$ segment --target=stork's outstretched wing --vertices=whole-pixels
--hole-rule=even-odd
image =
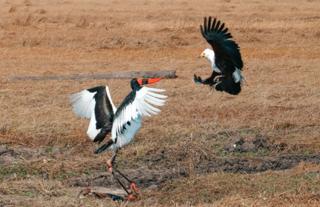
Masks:
[[[200,26],[201,34],[212,47],[214,51],[216,56],[216,60],[215,65],[224,73],[230,73],[234,72],[234,68],[242,69],[243,65],[242,61],[239,47],[236,42],[232,40],[232,35],[228,32],[228,28],[225,27],[225,24],[215,18],[214,18],[212,22],[212,17],[204,17],[204,24]]]
[[[157,114],[161,111],[154,106],[160,106],[164,105],[167,96],[158,93],[166,91],[162,89],[143,87],[137,91],[132,91],[125,99],[119,107],[115,115],[114,121],[112,129],[112,134],[115,135],[119,134],[123,130],[126,125],[130,125],[130,122],[138,117],[149,116]]]
[[[116,110],[111,98],[108,86],[100,86],[84,90],[78,93],[73,94],[69,97],[73,108],[74,113],[80,117],[88,118],[90,121],[87,133],[90,138],[96,142],[101,142],[105,137],[112,129],[112,124]]]

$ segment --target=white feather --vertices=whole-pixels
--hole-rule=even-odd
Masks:
[[[154,105],[159,106],[163,106],[165,102],[165,100],[159,99],[156,98],[149,95],[146,95],[146,101]]]
[[[145,107],[148,111],[149,112],[155,115],[159,113],[160,111],[160,109],[154,107],[146,102],[144,104]]]
[[[161,89],[155,88],[143,87],[147,89],[146,90],[153,92],[164,92],[165,90],[166,89]]]
[[[164,105],[167,96],[156,93],[159,92],[163,92],[166,90],[154,88],[143,87],[137,91],[134,101],[126,106],[115,119],[113,123],[112,132],[112,138],[114,141],[117,137],[117,142],[119,142],[118,147],[121,147],[129,143],[140,128],[141,124],[142,117],[147,116],[156,115],[161,111],[154,106],[160,106]],[[122,127],[125,126],[126,130],[121,131]],[[126,124],[130,121],[131,125]]]
[[[109,88],[107,85],[106,88],[107,97],[109,100],[112,106],[113,110],[114,114],[115,113],[117,109],[114,104],[111,97],[110,93]]]
[[[236,83],[240,82],[243,78],[241,72],[238,68],[236,68],[232,75],[234,80]]]
[[[81,117],[85,118],[90,119],[93,111],[94,111],[95,103],[94,97],[95,93],[92,93],[87,90],[83,90],[83,91],[73,94],[70,97],[70,101],[72,105],[74,113],[78,116]]]

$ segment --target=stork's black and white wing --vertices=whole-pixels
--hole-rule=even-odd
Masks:
[[[200,26],[200,28],[202,35],[206,40],[212,47],[215,53],[216,58],[215,59],[215,65],[220,69],[223,74],[231,74],[237,69],[241,70],[243,66],[242,57],[241,59],[240,49],[237,43],[232,40],[232,35],[228,32],[228,28],[225,27],[225,24],[215,18],[212,21],[212,17],[206,18],[205,16],[204,20],[204,24]]]
[[[167,96],[158,93],[166,91],[162,89],[143,87],[137,91],[133,91],[127,96],[119,107],[115,115],[112,130],[112,137],[114,138],[123,132],[124,129],[132,124],[131,122],[139,119],[145,116],[149,116],[158,114],[161,110],[156,107],[159,106],[163,106],[167,97]]]
[[[87,132],[88,136],[95,142],[101,142],[105,137],[111,130],[114,117],[116,110],[117,110],[114,105],[111,98],[108,86],[100,86],[88,89],[87,89],[77,93],[70,95],[70,101],[72,105],[74,113],[78,116],[85,118],[90,119],[89,126]]]

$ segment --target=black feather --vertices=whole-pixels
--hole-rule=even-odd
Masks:
[[[219,31],[219,27],[221,22],[220,21],[219,19],[215,27],[215,30]]]
[[[220,91],[224,91],[232,95],[236,95],[240,93],[241,89],[241,83],[239,82],[235,83],[232,76],[231,76],[224,78],[220,79],[221,83],[218,84],[214,86],[216,90]]]
[[[212,22],[212,16],[204,17],[204,23],[200,26],[200,30],[202,35],[212,47],[216,55],[216,61],[220,62],[219,59],[223,59],[232,63],[234,67],[228,68],[218,68],[222,71],[230,69],[233,70],[229,72],[232,72],[235,70],[235,67],[241,70],[243,67],[243,63],[240,52],[240,49],[238,45],[235,41],[231,39],[232,37],[231,33],[228,32],[228,29],[223,22],[214,18]]]
[[[212,19],[213,18],[209,17],[207,28],[208,29],[210,29]]]
[[[94,142],[99,142],[103,141],[106,136],[109,132],[111,132],[113,120],[114,118],[114,113],[111,102],[108,98],[106,90],[106,86],[100,86],[92,88],[86,90],[92,93],[95,93],[94,97],[95,101],[95,107],[94,109],[95,113],[96,125],[96,129],[101,129],[99,133],[95,136]]]
[[[204,31],[207,31],[208,29],[207,22],[207,18],[205,16],[204,21]]]
[[[214,29],[216,23],[216,19],[215,18],[210,29],[210,31]],[[210,16],[209,18],[211,18]]]
[[[221,33],[224,28],[224,24],[225,25],[223,22],[219,29],[219,33],[220,31]]]

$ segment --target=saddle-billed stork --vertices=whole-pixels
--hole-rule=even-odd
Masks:
[[[208,85],[215,89],[219,91],[224,91],[230,94],[235,95],[239,94],[241,90],[241,85],[243,78],[241,71],[243,67],[243,63],[240,52],[240,49],[237,43],[232,39],[232,35],[228,32],[228,28],[225,27],[225,24],[215,18],[214,18],[212,22],[212,17],[208,17],[208,21],[206,17],[204,19],[204,24],[200,26],[200,30],[202,35],[206,40],[212,47],[212,49],[207,48],[201,53],[200,57],[204,57],[208,60],[210,64],[212,69],[212,73],[210,77],[204,80],[200,77],[194,74],[194,81],[195,83]]]
[[[166,90],[142,86],[158,82],[161,78],[150,78],[148,79],[131,79],[131,85],[132,91],[127,95],[118,108],[117,109],[113,103],[108,86],[100,86],[84,90],[80,92],[71,95],[70,98],[74,113],[78,116],[90,119],[89,126],[87,132],[88,137],[95,142],[102,142],[105,138],[107,134],[111,132],[111,138],[104,144],[97,149],[94,153],[98,154],[107,150],[113,150],[113,155],[107,162],[107,166],[112,175],[128,194],[127,200],[133,200],[137,198],[138,194],[138,189],[135,183],[129,179],[113,166],[114,165],[118,150],[131,142],[141,127],[143,117],[159,114],[160,110],[154,106],[163,106],[167,97],[167,96],[158,93],[164,92]],[[116,172],[130,183],[130,190],[126,188],[120,180],[115,175]]]

